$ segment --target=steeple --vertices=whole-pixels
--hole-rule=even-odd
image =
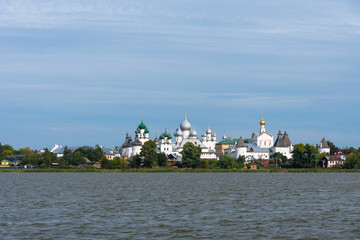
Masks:
[[[245,143],[242,137],[240,137],[238,142],[236,146],[236,148],[247,148],[248,147]]]
[[[263,118],[263,116],[260,122],[259,121],[260,127],[260,133],[265,133],[266,132],[265,127],[265,122]]]

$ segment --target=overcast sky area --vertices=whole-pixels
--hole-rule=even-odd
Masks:
[[[0,124],[0,142],[17,148],[29,146],[34,149],[49,148],[55,144],[73,146],[100,144],[112,148],[123,143],[127,131],[133,134],[142,117],[150,132],[150,137],[154,138],[166,128],[172,132],[183,121],[185,108],[189,119],[200,135],[209,126],[216,131],[219,141],[224,133],[228,136],[249,138],[252,132],[258,132],[261,116],[266,122],[266,130],[276,137],[278,130],[287,130],[293,145],[299,142],[317,144],[324,137],[339,146],[360,146],[360,93],[360,1],[339,0],[335,1],[278,0],[248,1],[197,1],[183,0],[173,1],[49,0],[0,0]]]

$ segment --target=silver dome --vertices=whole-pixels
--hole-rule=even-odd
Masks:
[[[206,134],[211,134],[211,130],[209,126],[206,132]]]
[[[197,132],[193,127],[192,130],[190,132],[189,136],[192,137],[196,137],[197,136]]]
[[[185,118],[183,122],[181,123],[180,128],[182,131],[190,131],[192,127],[191,128],[191,124],[190,123],[187,119],[185,114]]]
[[[175,137],[182,136],[182,132],[180,128],[178,126],[174,134]]]

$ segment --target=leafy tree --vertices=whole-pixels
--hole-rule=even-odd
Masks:
[[[119,159],[119,167],[122,169],[126,169],[128,165],[128,162],[124,159]]]
[[[128,161],[131,168],[140,168],[141,166],[142,160],[140,156],[140,154],[139,156],[138,154],[134,156],[129,160]]]
[[[35,154],[35,151],[33,150],[29,147],[24,147],[26,148],[20,148],[17,152],[18,154],[22,154],[29,155]]]
[[[43,159],[42,164],[41,162],[42,167],[50,167],[52,163],[53,162],[57,162],[58,160],[56,156],[57,155],[51,152],[46,148],[44,153],[43,154]]]
[[[334,143],[330,141],[327,141],[327,143],[330,148],[330,155],[332,155],[337,152],[340,152],[340,148],[336,147]]]
[[[6,150],[11,150],[9,151],[15,152],[15,150],[11,145],[7,144],[3,145],[0,143],[0,153],[1,153]]]
[[[317,166],[318,162],[318,153],[319,155],[317,148],[309,144],[304,145],[302,143],[294,145],[293,156],[293,167],[302,168],[313,168]]]
[[[200,146],[196,146],[192,143],[190,142],[188,142],[184,144],[183,150],[181,153],[183,157],[182,158],[183,166],[185,167],[194,168],[198,168],[200,165],[201,148]]]
[[[304,167],[306,165],[305,152],[305,146],[301,143],[294,145],[293,154],[293,167],[298,168]]]
[[[72,151],[69,149],[68,148],[66,145],[64,148],[63,155],[63,157],[62,157],[65,162],[69,162],[70,158],[72,155]]]
[[[28,155],[22,160],[22,164],[25,165],[29,164],[34,165],[41,165],[43,161],[43,157],[42,154],[38,153],[32,155]]]
[[[98,146],[97,147],[97,148],[93,150],[91,155],[92,155],[90,160],[95,162],[101,160],[105,158],[105,155],[102,149]]]
[[[279,163],[284,163],[288,160],[286,156],[285,157],[282,153],[276,152],[275,153],[270,155],[270,159],[272,159],[277,162],[274,163],[281,164]]]
[[[7,150],[2,151],[1,156],[0,154],[1,159],[5,159],[6,157],[6,156],[15,154],[12,152],[14,151],[9,150],[5,149]]]
[[[208,168],[209,166],[209,161],[205,159],[202,159],[200,162],[199,168]]]
[[[236,160],[237,163],[244,163],[245,161],[245,156],[239,155],[239,156]]]
[[[360,154],[360,151],[357,149],[353,147],[347,147],[342,149],[341,148],[341,152],[342,152],[347,155],[349,155],[351,153]]]
[[[212,159],[214,160],[208,160],[208,167],[213,169],[214,168],[218,168],[218,160]]]
[[[115,169],[116,167],[116,159],[115,161],[113,160],[109,160],[104,157],[101,161],[101,168],[108,169]]]
[[[161,152],[162,153],[158,153],[157,160],[158,166],[161,167],[165,167],[167,166],[167,162],[168,158],[167,158],[166,154]]]
[[[148,140],[150,141],[146,141],[142,146],[140,154],[144,159],[144,166],[147,167],[151,168],[152,166],[157,165],[157,161],[158,155],[156,151],[156,143],[152,140]]]
[[[81,165],[79,164],[84,164],[86,161],[84,155],[79,151],[75,151],[73,154],[69,155],[69,157],[68,161],[69,165],[76,166]]]
[[[220,156],[218,164],[220,168],[228,169],[233,168],[235,164],[235,159],[230,156],[226,154]]]
[[[360,155],[356,153],[350,153],[346,158],[346,163],[345,161],[344,167],[348,169],[359,168],[360,168]]]
[[[312,145],[308,144],[306,144],[306,155],[308,164],[308,168],[314,168],[318,166],[318,160],[319,162],[318,155],[319,153],[317,148]]]

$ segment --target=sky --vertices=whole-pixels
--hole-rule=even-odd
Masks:
[[[172,133],[184,118],[185,108],[188,118],[200,135],[210,126],[220,140],[224,133],[228,136],[249,138],[253,132],[258,132],[261,116],[266,122],[266,131],[276,136],[279,129],[287,131],[293,144],[302,143],[318,144],[323,137],[341,147],[349,146],[360,147],[360,109],[360,2],[356,0],[295,0],[291,1],[279,0],[228,1],[202,0],[153,1],[83,0],[0,0],[0,142],[19,148],[28,146],[34,149],[50,148],[55,144],[73,146],[89,145],[118,146],[124,142],[126,132],[133,134],[142,118],[149,130],[151,139],[166,129]]]

